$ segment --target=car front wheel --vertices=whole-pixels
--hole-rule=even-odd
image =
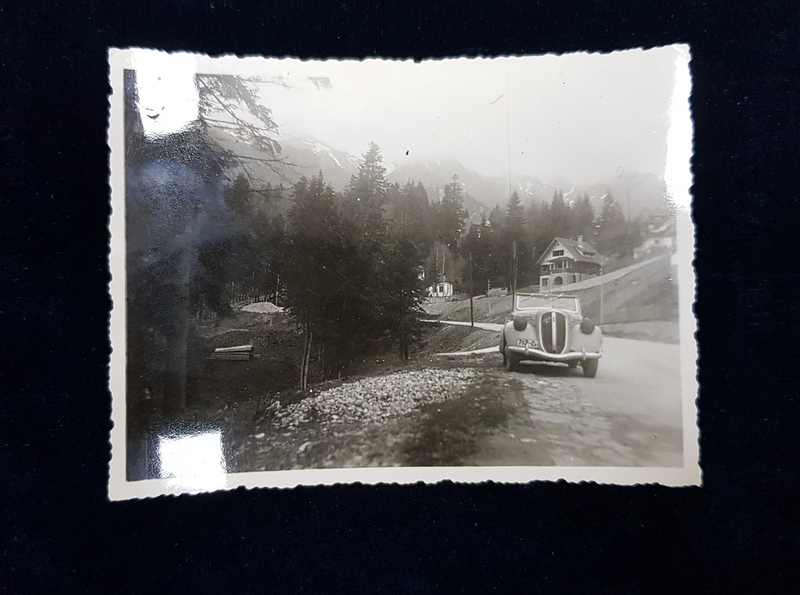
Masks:
[[[584,377],[594,378],[597,372],[599,360],[597,359],[589,359],[582,362],[582,367]]]
[[[518,366],[519,360],[519,356],[512,352],[505,352],[504,355],[504,362],[505,366],[508,371],[516,371]]]

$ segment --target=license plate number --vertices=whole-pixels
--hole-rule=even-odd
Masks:
[[[524,347],[526,346],[535,347],[537,346],[537,342],[533,339],[517,339],[517,346],[520,346]]]

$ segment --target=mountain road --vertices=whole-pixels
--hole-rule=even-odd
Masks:
[[[506,388],[503,393],[511,412],[506,425],[480,438],[472,455],[464,464],[479,465],[636,466],[669,467],[682,465],[682,427],[679,354],[679,345],[609,337],[605,337],[598,373],[595,378],[584,378],[580,368],[571,369],[562,365],[522,362],[517,373],[501,369],[499,352],[496,366],[491,366],[488,373]],[[503,328],[483,322],[481,328],[492,327]]]

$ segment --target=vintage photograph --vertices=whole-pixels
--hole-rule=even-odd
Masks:
[[[110,50],[111,326],[112,455],[108,496],[119,499],[246,487],[361,483],[554,480],[699,485],[694,298],[689,47],[678,45],[609,53],[406,61],[218,57],[140,49]]]

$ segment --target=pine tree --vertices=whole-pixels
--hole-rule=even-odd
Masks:
[[[385,266],[388,222],[386,208],[388,184],[385,179],[385,169],[382,165],[380,148],[371,142],[363,162],[345,190],[342,212],[343,219],[346,224],[342,234],[351,248],[351,252],[342,264],[341,274],[347,279],[348,288],[346,292],[348,303],[343,307],[350,319],[355,321],[362,333],[361,337],[364,348],[373,348],[382,342],[387,332],[381,320],[383,303],[382,299],[381,276]]]
[[[570,219],[570,210],[565,200],[561,190],[555,190],[549,209],[549,217],[552,237],[562,237],[570,235],[571,222]]]
[[[574,227],[573,236],[577,236],[582,235],[586,241],[591,241],[594,230],[594,210],[588,195],[584,194],[578,198],[573,209],[573,215]]]
[[[409,182],[401,189],[396,185],[391,185],[387,195],[388,227],[388,232],[391,237],[396,239],[402,237],[409,239],[414,244],[418,251],[427,255],[430,251],[433,243],[433,234],[431,218],[431,208],[426,190],[421,183],[415,184]]]
[[[319,297],[324,290],[330,275],[327,268],[333,233],[337,225],[337,216],[332,188],[324,182],[322,173],[308,180],[304,177],[295,186],[295,201],[288,214],[289,232],[286,280],[286,289],[291,311],[301,324],[314,324],[315,319],[319,317],[320,303]]]
[[[617,204],[609,189],[603,197],[601,209],[597,222],[597,232],[596,247],[604,254],[608,256],[619,254],[624,248],[626,228],[626,222],[621,207]]]
[[[456,254],[458,241],[464,229],[467,213],[463,206],[463,192],[457,175],[455,173],[452,179],[444,188],[442,199],[438,205],[437,220],[437,233],[440,241],[448,247],[452,255]]]
[[[523,229],[525,221],[524,210],[519,196],[516,190],[511,193],[506,210],[507,231],[511,234],[521,238],[523,234]]]
[[[350,224],[357,233],[362,234],[367,242],[382,242],[386,228],[385,212],[386,204],[386,197],[388,185],[385,179],[385,169],[381,163],[382,159],[380,149],[375,143],[371,142],[368,151],[363,155],[364,160],[357,172],[352,177],[344,193],[345,209]]]
[[[384,292],[384,319],[388,331],[387,341],[397,345],[401,359],[408,360],[411,346],[420,340],[422,333],[422,324],[420,320],[423,313],[421,306],[424,296],[425,287],[420,275],[422,260],[422,255],[412,241],[407,238],[400,238],[388,247],[385,270],[382,279],[382,288]]]
[[[295,200],[288,217],[289,230],[284,281],[287,303],[292,314],[305,330],[306,347],[301,365],[301,389],[307,384],[311,346],[314,341],[323,347],[324,352],[332,356],[326,363],[326,372],[337,371],[342,367],[337,356],[342,348],[347,349],[350,345],[339,345],[340,340],[350,336],[346,328],[341,327],[348,322],[339,318],[343,289],[343,283],[338,274],[339,261],[346,249],[342,241],[342,225],[335,206],[333,189],[325,183],[321,173],[310,180],[303,178],[295,185]]]
[[[525,280],[530,269],[528,244],[526,240],[524,211],[518,194],[515,190],[509,198],[506,209],[504,231],[506,256],[508,265],[508,279],[509,289],[514,284],[518,285]]]
[[[506,217],[504,212],[498,204],[490,213],[488,217],[488,221],[490,229],[490,233],[487,241],[490,247],[490,266],[491,284],[495,287],[507,286],[509,282],[508,272],[509,268],[508,264],[509,260],[505,231]]]
[[[287,237],[286,232],[286,221],[281,213],[269,219],[268,232],[265,236],[263,258],[262,264],[260,286],[265,294],[272,296],[272,300],[276,305],[280,305],[282,283],[285,267]]]
[[[533,268],[536,260],[541,254],[546,247],[552,240],[554,236],[549,225],[548,205],[538,200],[534,199],[530,204],[527,212],[526,223],[526,231],[531,247],[531,267]],[[535,277],[538,277],[538,271],[535,271]]]
[[[480,224],[472,225],[464,239],[461,249],[461,253],[466,262],[465,266],[466,270],[464,275],[467,281],[472,280],[472,284],[469,288],[472,295],[482,294],[486,292],[492,276],[492,228],[485,215],[481,214]]]
[[[418,321],[422,314],[421,304],[425,294],[425,275],[421,275],[432,244],[430,229],[430,207],[424,186],[408,183],[402,190],[395,185],[389,188],[389,224],[387,232],[388,247],[382,282],[382,287],[387,304],[386,310],[389,332],[388,340],[397,344],[401,359],[408,359],[410,347],[422,336],[422,324]]]

